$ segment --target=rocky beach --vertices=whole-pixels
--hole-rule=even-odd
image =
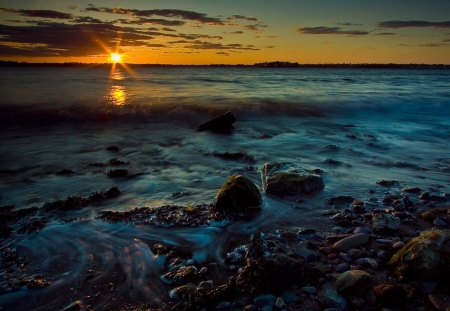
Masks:
[[[70,68],[76,83],[95,85],[85,95],[63,83],[68,98],[64,101],[57,92],[33,90],[27,98],[8,97],[1,102],[3,125],[2,132],[0,202],[0,310],[386,310],[450,310],[450,194],[449,123],[448,70],[390,70],[388,79],[380,81],[383,70],[337,69],[201,69],[144,69],[135,77],[120,73],[120,79],[99,83],[103,70],[94,70],[76,80],[78,68]],[[117,106],[116,86],[123,87],[127,104]],[[416,87],[428,78],[426,91]],[[20,74],[32,79],[21,67]],[[209,88],[220,91],[212,95]]]

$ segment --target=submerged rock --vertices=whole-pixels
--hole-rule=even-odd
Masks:
[[[233,124],[236,120],[236,116],[230,111],[229,111],[224,114],[220,116],[199,125],[197,130],[200,131],[210,130],[217,131],[229,130],[233,128]]]
[[[406,280],[440,281],[443,280],[447,281],[450,274],[450,230],[439,230],[435,229],[425,231],[410,241],[403,247],[397,251],[388,263],[394,270],[401,280]]]
[[[107,176],[110,178],[118,178],[127,177],[129,173],[130,172],[126,169],[112,169],[107,172]]]
[[[234,176],[230,176],[226,181],[219,191],[216,196],[215,208],[219,211],[234,214],[238,213],[247,214],[250,212],[255,210],[255,208],[259,208],[262,202],[262,198],[260,192],[254,183],[246,177],[241,175]]]
[[[284,196],[305,194],[309,194],[324,189],[324,184],[322,178],[318,175],[314,174],[309,171],[302,169],[296,169],[292,164],[286,163],[266,163],[263,168],[263,178],[265,191],[270,194],[280,196]]]

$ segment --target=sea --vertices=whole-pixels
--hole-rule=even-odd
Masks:
[[[148,246],[156,241],[176,246],[189,245],[194,255],[191,260],[201,262],[213,259],[221,264],[224,257],[224,245],[234,236],[274,230],[298,230],[310,228],[324,232],[337,231],[330,218],[329,198],[343,195],[352,196],[383,208],[382,197],[408,187],[417,187],[432,194],[444,196],[450,192],[450,69],[368,68],[297,68],[207,67],[85,66],[0,67],[0,208],[13,205],[17,210],[34,207],[41,208],[45,203],[73,196],[87,196],[96,191],[105,191],[115,185],[123,195],[100,206],[89,206],[80,210],[58,214],[39,230],[22,234],[14,228],[11,236],[0,238],[2,254],[13,252],[26,263],[22,268],[9,269],[4,255],[0,263],[0,310],[59,310],[87,296],[97,295],[95,310],[119,309],[132,302],[164,303],[168,298],[168,290],[159,278],[164,265]],[[125,211],[140,207],[155,208],[166,205],[183,205],[212,204],[219,188],[230,175],[244,175],[251,179],[263,193],[262,210],[254,219],[213,223],[199,227],[184,227],[105,222],[97,217],[101,211]],[[290,163],[308,170],[321,169],[325,187],[323,191],[297,198],[281,198],[266,194],[262,186],[261,169],[265,163]],[[231,110],[238,118],[231,133],[197,132],[198,125]],[[42,276],[51,281],[51,285],[43,287],[11,286],[7,279]],[[127,178],[108,178],[112,159],[123,161],[129,173]],[[110,288],[103,282],[119,271],[122,279]],[[245,158],[227,159],[216,155],[226,153],[243,153]],[[391,187],[380,186],[377,181],[392,181]],[[86,284],[87,276],[96,280]]]

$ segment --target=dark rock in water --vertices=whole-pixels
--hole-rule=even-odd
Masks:
[[[129,172],[128,171],[127,169],[116,169],[112,170],[109,170],[107,174],[108,177],[111,178],[116,178],[127,177]]]
[[[450,274],[450,230],[440,230],[435,229],[422,232],[419,236],[412,239],[403,247],[395,253],[388,263],[394,270],[401,280],[411,280],[415,281],[419,280],[426,281],[447,281]]]
[[[228,130],[232,129],[233,125],[233,124],[236,120],[236,116],[230,111],[218,117],[208,121],[198,126],[198,131],[203,131],[207,130],[218,131]]]
[[[55,172],[55,175],[60,176],[66,176],[73,175],[74,173],[74,171],[68,169],[65,169]]]
[[[35,219],[30,222],[26,224],[25,224],[17,231],[20,233],[30,233],[41,230],[42,229],[46,226],[47,222],[47,220],[43,219]]]
[[[108,163],[110,164],[108,165],[114,166],[118,166],[129,165],[129,162],[124,161],[114,158],[112,159],[110,159]]]
[[[47,287],[51,285],[52,283],[48,280],[41,276],[35,276],[33,277],[24,277],[20,279],[17,285],[24,286],[25,286],[30,289],[39,289]]]
[[[380,180],[382,181],[378,181],[377,184],[383,187],[390,187],[394,186],[398,184],[398,182],[394,180]]]
[[[219,158],[226,160],[235,160],[247,162],[254,162],[254,158],[251,156],[241,152],[224,152],[226,153],[213,152],[212,155]]]
[[[119,152],[120,150],[120,148],[116,146],[110,146],[106,148],[107,151],[114,152]]]
[[[374,287],[374,292],[376,296],[378,301],[382,304],[388,306],[399,306],[403,305],[406,300],[407,296],[407,292],[402,286],[394,284],[382,284]]]
[[[189,283],[194,283],[200,280],[201,276],[201,275],[198,274],[198,269],[194,266],[184,266],[177,270],[171,271],[161,276],[161,280],[166,284],[178,286],[179,285]]]
[[[328,199],[327,204],[330,205],[336,205],[340,206],[344,205],[348,205],[354,201],[355,199],[353,196],[343,195],[334,197]]]
[[[340,274],[336,280],[335,285],[337,291],[342,294],[359,296],[363,295],[371,288],[372,284],[372,277],[367,272],[360,270],[351,270]]]
[[[237,213],[248,214],[248,212],[254,211],[255,208],[259,208],[262,202],[262,198],[260,192],[254,183],[246,177],[241,175],[237,175],[235,176],[230,176],[219,191],[216,196],[215,208],[219,211],[222,211],[226,213],[236,214]]]
[[[96,192],[92,193],[89,197],[82,197],[72,196],[52,202],[43,204],[42,210],[49,211],[57,210],[61,211],[78,210],[83,208],[91,204],[99,204],[107,200],[116,198],[120,196],[120,192],[117,187],[113,187],[108,190],[103,192]]]
[[[296,169],[292,164],[286,163],[266,163],[263,168],[263,178],[265,191],[270,194],[280,196],[284,196],[305,194],[309,194],[324,189],[324,184],[322,179],[320,176],[303,169]]]
[[[74,311],[83,310],[83,303],[79,300],[76,301],[70,304],[62,309],[58,310],[61,311]]]
[[[401,190],[404,192],[416,194],[420,193],[422,190],[418,187],[408,187],[410,188],[405,188]]]

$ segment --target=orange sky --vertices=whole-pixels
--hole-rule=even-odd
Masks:
[[[214,1],[164,1],[148,0],[113,1],[94,3],[90,1],[54,1],[46,0],[20,3],[16,1],[4,0],[0,6],[0,59],[35,62],[108,62],[110,52],[117,51],[123,54],[123,61],[129,63],[200,64],[251,64],[257,62],[280,60],[303,63],[439,63],[450,64],[450,22],[446,19],[450,10],[450,1],[434,0],[432,6],[427,1],[413,0],[404,5],[390,1],[357,1],[343,0],[338,2],[286,0],[276,4],[268,0],[229,1],[225,4]]]

